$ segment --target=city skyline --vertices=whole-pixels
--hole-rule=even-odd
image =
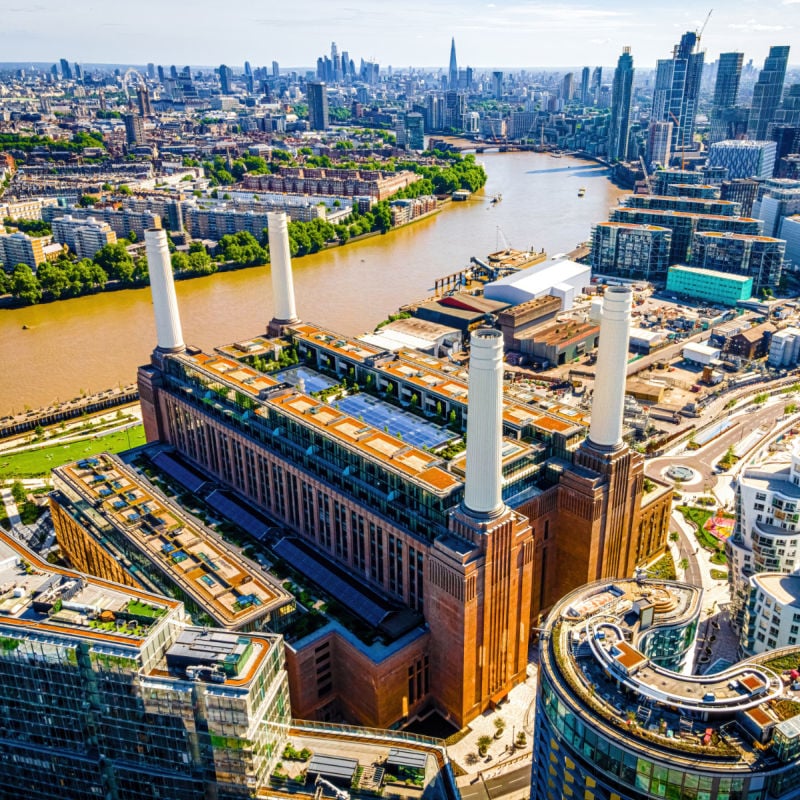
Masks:
[[[240,65],[246,59],[255,64],[268,64],[274,59],[286,66],[311,68],[319,52],[326,52],[332,39],[355,58],[378,59],[382,66],[446,68],[450,36],[455,37],[460,63],[478,68],[572,67],[587,64],[614,65],[622,47],[630,45],[640,69],[653,69],[657,59],[670,57],[676,36],[687,30],[701,30],[709,9],[685,1],[648,7],[646,15],[630,0],[549,3],[535,2],[469,0],[458,4],[449,0],[430,6],[416,0],[399,7],[357,0],[338,10],[314,0],[305,0],[290,7],[273,6],[267,11],[248,1],[235,14],[219,15],[217,6],[203,0],[194,5],[194,14],[187,16],[177,6],[167,7],[148,0],[134,6],[115,6],[112,13],[98,10],[85,0],[64,7],[50,0],[6,8],[4,62],[48,62],[66,55],[69,60],[90,63],[172,63]],[[800,18],[800,0],[775,0],[757,4],[751,0],[734,0],[712,14],[702,40],[707,62],[716,60],[721,52],[739,50],[758,66],[772,44],[789,42]]]

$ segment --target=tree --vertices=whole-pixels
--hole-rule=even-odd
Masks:
[[[128,238],[129,242],[134,243],[138,242],[138,236],[134,230],[129,231]]]
[[[375,222],[375,227],[385,234],[392,226],[392,222],[391,211],[388,202],[384,201],[380,201],[374,208]]]
[[[83,194],[79,199],[78,204],[81,207],[88,207],[93,206],[97,203],[99,199],[97,196],[87,194]]]
[[[65,270],[56,263],[45,262],[38,268],[36,278],[38,281],[43,294],[48,295],[54,299],[57,299],[64,295],[69,293],[70,287],[70,282]]]
[[[189,258],[184,252],[174,252],[171,257],[171,264],[173,273],[181,273],[189,270]]]
[[[118,193],[127,196],[129,196],[133,193],[129,186],[125,184],[121,184],[117,189]]]
[[[219,242],[223,255],[224,260],[232,262],[240,266],[249,266],[268,263],[268,253],[249,232],[243,231],[233,234],[229,234],[222,237]]]
[[[494,717],[493,723],[496,733],[495,735],[497,739],[503,734],[506,725],[505,720],[501,717]]]
[[[491,737],[487,735],[483,735],[478,738],[477,742],[478,752],[481,757],[485,756],[490,745],[491,745],[492,741]]]
[[[201,252],[197,251],[189,253],[188,257],[189,267],[192,272],[196,274],[210,274],[216,271],[216,266],[207,252],[203,249]]]
[[[37,304],[42,298],[42,290],[38,280],[32,269],[27,264],[17,264],[14,269],[11,276],[9,289],[11,294],[21,300],[29,304]]]
[[[132,258],[122,243],[107,244],[95,254],[94,261],[107,275],[112,280],[118,280],[124,282],[130,282],[134,274],[135,266]]]
[[[689,567],[689,563],[688,558],[684,557],[684,558],[680,559],[678,565],[681,570],[685,572],[688,568]]]
[[[27,493],[21,481],[15,480],[12,485],[11,492],[15,503],[20,504],[26,501]]]

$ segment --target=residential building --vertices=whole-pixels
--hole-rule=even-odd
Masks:
[[[769,365],[776,368],[795,366],[800,358],[800,328],[791,326],[775,332],[771,340],[768,361]]]
[[[69,215],[57,217],[51,222],[54,241],[64,244],[80,258],[92,259],[97,252],[105,246],[117,242],[117,236],[108,223],[103,221],[99,221],[91,216],[85,219],[77,219]]]
[[[111,206],[95,206],[91,208],[81,208],[74,205],[66,209],[55,207],[46,207],[43,212],[43,219],[51,223],[56,219],[63,216],[65,211],[75,221],[85,221],[91,218],[99,222],[108,224],[117,238],[128,238],[133,231],[138,240],[143,240],[146,229],[161,227],[161,217],[148,210],[140,211],[129,208],[117,209]]]
[[[771,652],[776,647],[768,645],[768,640],[775,641],[778,648],[796,646],[800,640],[800,575],[790,575],[780,572],[763,572],[749,576],[750,592],[743,630],[744,648],[746,652],[756,654]]]
[[[387,199],[399,190],[420,179],[418,174],[407,170],[392,172],[370,170],[294,167],[281,167],[277,173],[266,175],[247,175],[243,182],[244,188],[250,191],[345,197],[367,196],[380,200]]]
[[[753,204],[753,215],[764,221],[764,234],[775,237],[781,229],[783,219],[800,213],[800,179],[773,178],[764,181],[757,187],[757,198]]]
[[[549,614],[541,635],[531,795],[539,800],[561,800],[564,796],[645,800],[667,797],[724,800],[736,797],[752,800],[795,796],[799,774],[800,718],[789,681],[784,682],[780,658],[772,663],[767,655],[735,663],[717,674],[691,675],[703,593],[689,584],[666,581],[621,579],[597,581],[567,594]],[[800,648],[794,647],[771,655],[800,658]]]
[[[695,214],[714,215],[732,217],[741,217],[741,209],[738,203],[717,198],[697,197],[689,197],[670,195],[644,194],[630,194],[621,199],[622,205],[628,208],[635,208],[674,211]]]
[[[326,130],[329,126],[329,119],[327,85],[323,82],[309,82],[307,85],[307,95],[309,119],[309,124],[312,130]]]
[[[633,79],[634,75],[633,59],[630,52],[630,47],[624,47],[623,51],[618,60],[614,75],[612,90],[611,118],[609,126],[608,157],[611,161],[624,161],[628,159],[628,148]],[[585,72],[586,83],[588,84],[588,72]]]
[[[786,244],[785,249],[785,268],[794,271],[800,270],[800,213],[792,216],[783,217],[779,233],[780,238],[784,240]]]
[[[646,150],[646,155],[648,166],[652,169],[658,165],[663,166],[668,166],[670,162],[673,125],[673,122],[657,121],[652,121],[648,127],[648,134]]]
[[[591,271],[596,274],[613,276],[633,280],[640,279],[661,281],[666,277],[669,260],[671,237],[671,229],[661,226],[612,222],[600,222],[592,228],[591,241]]]
[[[712,108],[710,116],[710,127],[709,142],[713,143],[735,138],[735,133],[730,124],[731,112],[736,107],[744,54],[739,52],[721,53],[717,65],[717,71]]]
[[[773,289],[778,286],[782,273],[785,250],[785,241],[778,239],[764,236],[742,235],[729,232],[697,231],[692,237],[690,266],[753,277],[753,294],[759,294],[763,288]]]
[[[115,800],[146,800],[156,795],[183,800],[212,796],[222,799],[244,798],[267,786],[287,739],[291,715],[281,636],[266,633],[250,634],[190,626],[179,601],[51,565],[0,531],[0,603],[5,611],[0,618],[0,701],[6,710],[0,732],[0,794],[44,800],[57,793],[67,797],[106,797]]]
[[[672,59],[662,59],[657,62],[657,66],[651,119],[655,121],[673,122],[672,151],[693,149],[698,100],[705,53],[696,49],[698,38],[696,33],[690,31],[683,35],[679,44],[675,46]]]
[[[707,269],[677,265],[669,267],[666,286],[666,292],[708,303],[714,303],[729,307],[735,307],[740,300],[748,300],[753,294],[753,277],[746,275],[736,275]]]
[[[706,183],[704,176],[701,172],[677,169],[666,169],[656,170],[651,177],[652,185],[652,193],[659,195],[670,195],[669,187],[674,184],[691,185],[697,185]],[[666,168],[666,161],[664,165]]]
[[[4,219],[19,220],[39,220],[43,218],[43,208],[58,207],[58,201],[56,197],[50,198],[42,198],[22,200],[17,200],[5,203],[0,203],[0,222]]]
[[[771,141],[739,140],[727,140],[711,144],[708,156],[708,165],[715,167],[722,167],[728,170],[728,179],[746,178],[765,179],[772,177],[776,159],[777,147],[775,142]]]
[[[19,231],[12,234],[0,235],[0,261],[6,271],[11,272],[17,264],[25,264],[35,271],[39,265],[47,260],[44,247],[50,243],[50,237],[33,237]]]
[[[753,90],[753,97],[748,120],[747,134],[749,139],[758,141],[767,139],[769,126],[773,119],[782,97],[785,77],[789,54],[790,46],[772,46]]]
[[[758,182],[751,179],[735,179],[722,181],[719,192],[720,198],[726,200],[739,203],[741,208],[741,214],[744,216],[752,216],[753,204],[757,195]]]
[[[800,538],[800,449],[796,444],[788,452],[780,451],[767,457],[758,465],[746,468],[739,477],[736,489],[736,521],[734,531],[726,544],[729,558],[729,579],[732,595],[733,620],[737,625],[743,638],[739,643],[752,653],[755,642],[746,643],[746,615],[750,594],[749,577],[764,572],[779,572],[785,574],[800,572],[800,553],[797,548]],[[763,640],[770,649],[779,646],[777,638],[767,636]]]
[[[690,263],[696,266],[703,266],[690,261],[693,237],[696,232],[711,231],[745,234],[752,236],[761,234],[763,224],[760,220],[752,218],[690,213],[681,211],[620,207],[612,210],[610,217],[612,222],[644,224],[669,228],[672,232],[669,259],[669,264]]]

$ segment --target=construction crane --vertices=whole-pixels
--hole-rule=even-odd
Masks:
[[[710,9],[702,26],[697,34],[697,47],[699,44],[706,27],[713,12],[713,8]]]

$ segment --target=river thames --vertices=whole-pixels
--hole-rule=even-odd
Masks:
[[[592,224],[608,219],[608,211],[624,193],[607,179],[607,170],[596,163],[535,153],[488,153],[477,156],[489,176],[484,190],[465,203],[449,203],[441,213],[401,229],[293,261],[298,314],[303,319],[348,335],[364,333],[400,306],[430,294],[435,279],[464,268],[472,255],[481,258],[508,245],[517,249],[545,249],[550,256],[572,250],[589,237]],[[141,289],[112,292],[0,312],[0,338],[3,355],[3,377],[0,383],[0,417],[135,381],[137,365],[147,362],[156,339],[149,287]],[[273,311],[268,267],[259,267],[178,282],[177,290],[185,342],[205,349],[263,333]],[[503,200],[492,205],[490,198],[499,193]],[[586,188],[585,196],[577,197],[580,187]]]

